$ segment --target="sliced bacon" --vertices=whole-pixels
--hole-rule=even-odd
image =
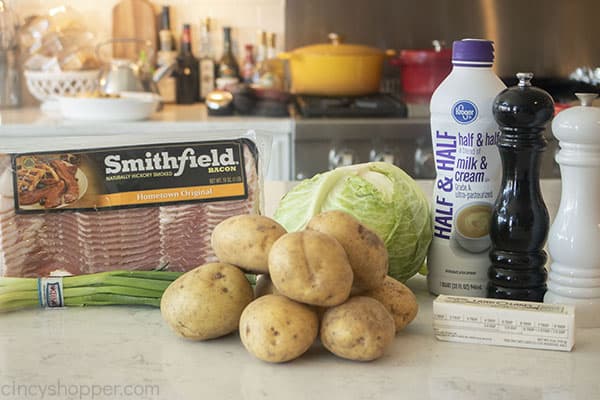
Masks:
[[[66,184],[62,180],[48,192],[44,199],[43,204],[45,208],[54,208],[62,204],[62,196],[64,192]]]
[[[10,165],[10,156],[0,154],[0,276],[45,276],[58,270],[74,274],[91,273],[119,269],[149,270],[167,264],[170,271],[186,271],[216,259],[210,244],[211,232],[219,222],[233,215],[258,212],[259,184],[257,173],[257,161],[245,145],[244,150],[248,195],[246,200],[221,201],[209,203],[196,203],[100,211],[75,211],[22,214],[15,212],[13,193],[13,175],[6,172]],[[49,186],[32,191],[21,192],[19,197],[21,205],[41,203],[47,208],[56,207],[78,197],[78,184],[75,178],[77,167],[65,161],[52,160],[51,164],[59,179],[53,185],[48,177]]]
[[[76,170],[77,172],[77,167],[70,164],[64,161],[58,160],[53,160],[50,164],[54,169],[61,180],[65,181],[66,188],[64,194],[64,200],[66,204],[71,203],[77,200],[79,196],[79,188],[77,180],[75,176]]]
[[[62,180],[57,182],[53,185],[31,191],[19,192],[19,201],[21,205],[43,204],[45,208],[52,208],[61,204],[61,196],[65,188],[65,184]]]

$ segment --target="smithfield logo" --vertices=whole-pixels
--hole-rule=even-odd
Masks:
[[[461,124],[468,124],[472,122],[477,118],[478,114],[478,110],[476,106],[473,102],[466,100],[462,100],[455,103],[452,107],[452,115],[455,121]]]
[[[164,151],[155,153],[147,152],[144,154],[144,158],[122,159],[120,154],[109,154],[104,158],[105,172],[107,176],[121,173],[172,170],[176,171],[173,176],[177,177],[182,175],[188,166],[191,168],[208,168],[208,172],[227,172],[236,171],[239,161],[234,160],[234,150],[230,147],[219,153],[219,149],[210,149],[210,154],[197,154],[193,148],[189,147],[183,150],[178,156],[171,155],[168,151]]]

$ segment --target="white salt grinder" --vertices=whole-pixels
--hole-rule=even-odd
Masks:
[[[588,93],[576,93],[582,105],[564,110],[555,117],[552,126],[553,132],[560,142],[560,150],[556,157],[562,176],[562,191],[559,209],[549,232],[548,247],[552,262],[548,279],[548,288],[543,302],[552,303],[574,304],[576,309],[576,325],[582,327],[600,327],[600,108],[592,107],[591,103],[599,95]]]

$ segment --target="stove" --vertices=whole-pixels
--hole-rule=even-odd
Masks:
[[[311,118],[315,117],[352,118],[374,117],[387,118],[407,118],[407,109],[406,104],[396,97],[389,94],[380,93],[372,95],[356,97],[331,97],[299,95],[295,98],[297,108],[303,117]]]

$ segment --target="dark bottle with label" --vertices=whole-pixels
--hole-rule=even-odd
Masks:
[[[519,85],[502,91],[495,99],[493,105],[493,115],[501,130],[498,146],[502,162],[503,175],[500,192],[495,204],[490,227],[490,236],[492,243],[490,254],[491,266],[489,270],[488,296],[494,298],[542,302],[545,293],[547,273],[545,267],[547,255],[543,248],[547,238],[549,227],[549,215],[542,198],[539,182],[541,155],[547,144],[543,134],[547,122],[552,118],[554,110],[553,101],[548,93],[531,85],[532,73],[518,73]]]
[[[193,56],[191,48],[191,32],[189,24],[184,24],[183,28],[180,53],[177,58],[176,93],[176,104],[191,104],[196,102],[199,97],[199,68],[198,59]]]
[[[240,69],[237,61],[233,53],[231,33],[231,27],[224,27],[223,30],[224,39],[224,43],[223,54],[219,62],[218,69],[218,78],[224,78],[228,80],[228,82],[232,82],[239,79],[240,75]]]

